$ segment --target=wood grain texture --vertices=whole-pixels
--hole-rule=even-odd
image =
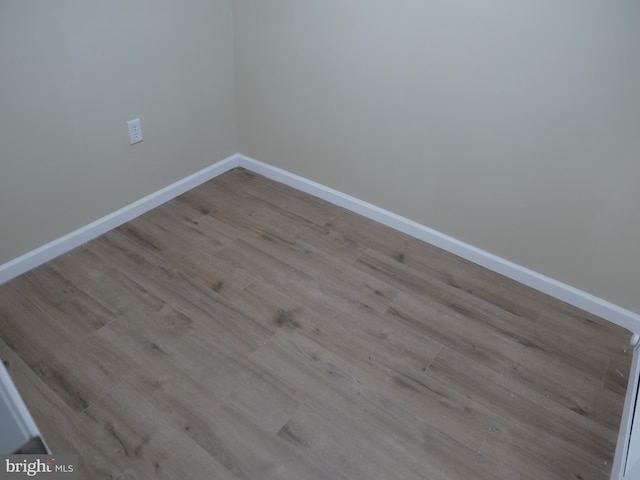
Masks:
[[[629,332],[438,249],[328,203],[242,169],[235,169],[112,231],[0,287],[0,354],[54,453],[79,453],[81,478],[92,479],[471,479],[608,479],[630,367]]]

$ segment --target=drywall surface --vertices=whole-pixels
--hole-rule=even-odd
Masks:
[[[490,252],[629,309],[640,312],[640,76],[640,1],[567,0],[562,2],[490,0],[484,2],[404,0],[234,0],[234,16],[239,152],[311,179],[380,206]]]
[[[148,0],[95,2],[77,0],[8,0],[0,5],[0,265],[236,152],[235,96],[231,0],[189,0],[178,2]],[[144,142],[130,146],[126,121],[141,118]]]

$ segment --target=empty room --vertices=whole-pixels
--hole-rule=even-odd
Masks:
[[[0,5],[0,475],[0,479],[44,477],[94,479],[428,479],[622,480],[640,478],[639,364],[640,286],[640,3],[635,1],[377,0],[211,0],[159,1],[1,0]]]

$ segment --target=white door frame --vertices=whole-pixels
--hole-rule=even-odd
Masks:
[[[637,342],[639,337],[635,334],[632,339],[633,349],[633,354],[626,395],[612,470],[611,480],[640,480],[640,397],[638,388],[640,377],[640,346]]]

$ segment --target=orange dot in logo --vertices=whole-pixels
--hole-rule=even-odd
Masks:
[[[52,462],[50,461],[44,462],[48,465],[51,465]]]

